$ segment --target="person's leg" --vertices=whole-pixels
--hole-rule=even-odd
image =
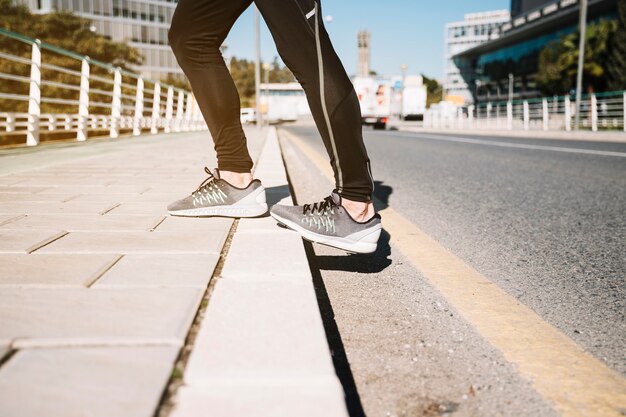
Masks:
[[[252,181],[250,173],[253,164],[247,149],[246,138],[240,122],[240,100],[237,90],[219,49],[230,29],[242,12],[251,4],[251,0],[180,0],[175,10],[168,36],[171,47],[182,69],[189,80],[200,109],[213,138],[221,177],[238,187],[243,187]]]
[[[335,52],[324,26],[319,2],[314,0],[255,0],[275,40],[279,54],[304,88],[311,111],[328,152],[335,177],[337,191],[342,198],[347,209],[353,214],[361,212],[359,220],[369,218],[374,214],[371,199],[374,185],[371,175],[369,159],[363,142],[360,107],[352,84]]]

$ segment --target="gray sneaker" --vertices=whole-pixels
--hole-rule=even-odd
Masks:
[[[369,220],[362,223],[354,220],[341,204],[341,197],[335,192],[321,202],[299,206],[274,205],[270,211],[271,216],[281,224],[300,233],[304,239],[356,253],[370,253],[375,252],[382,228],[380,215],[376,214]]]
[[[268,210],[264,188],[259,179],[254,179],[245,189],[237,188],[220,178],[219,170],[215,169],[213,173],[205,166],[205,171],[209,176],[191,195],[187,197],[170,204],[167,208],[169,214],[177,216],[198,217],[202,216],[245,217],[255,217],[265,214]]]

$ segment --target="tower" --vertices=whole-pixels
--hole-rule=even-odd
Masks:
[[[367,31],[359,31],[358,34],[358,57],[357,76],[368,76],[370,73],[370,40],[371,34]]]

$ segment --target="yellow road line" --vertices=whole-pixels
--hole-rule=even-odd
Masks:
[[[626,408],[626,379],[584,350],[559,330],[483,276],[394,210],[389,207],[381,211],[384,229],[390,234],[390,241],[444,296],[459,312],[488,342],[501,351],[507,360],[516,365],[521,375],[531,381],[535,390],[554,405],[564,417],[619,417]],[[323,157],[309,145],[294,135],[281,129],[281,134],[289,138],[332,182],[333,176],[327,157]]]

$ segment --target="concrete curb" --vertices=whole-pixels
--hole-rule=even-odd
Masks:
[[[492,130],[465,130],[442,128],[441,129],[397,126],[399,131],[422,133],[432,133],[452,135],[475,136],[484,136],[510,138],[541,139],[568,140],[602,142],[607,142],[626,143],[626,132],[591,132],[581,131],[577,132],[553,131],[514,131]]]
[[[172,417],[187,417],[211,415],[280,417],[307,416],[344,417],[348,415],[342,387],[335,373],[302,240],[296,233],[278,228],[271,217],[256,219],[240,219],[221,274],[215,286],[184,375],[184,385],[178,392]],[[276,203],[293,204],[275,129],[271,127],[254,175],[262,179],[267,191],[269,207]]]

